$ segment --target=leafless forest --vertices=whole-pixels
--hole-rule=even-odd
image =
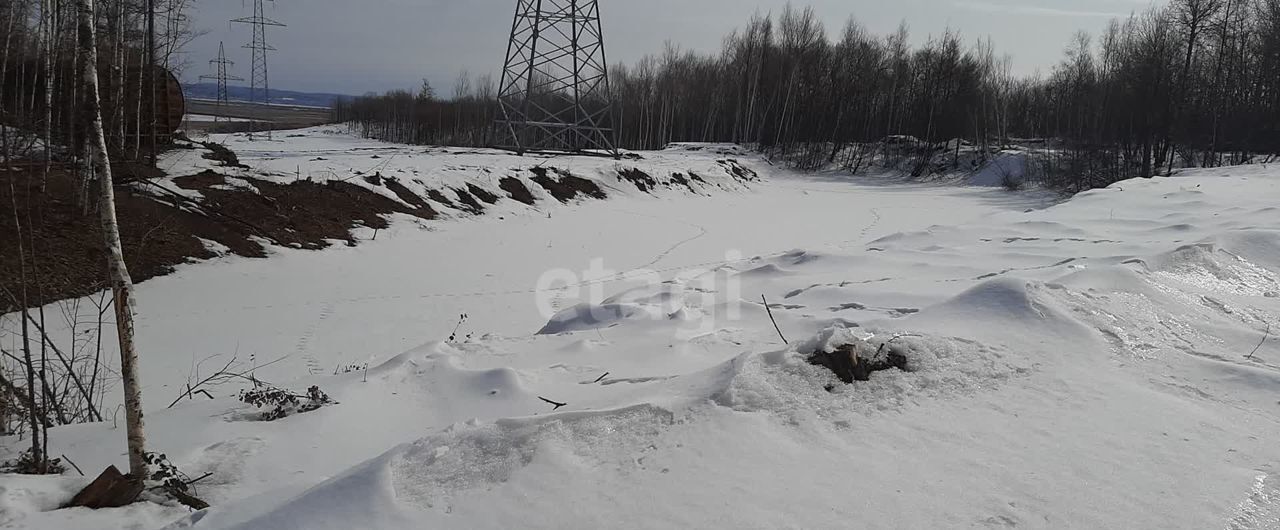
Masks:
[[[1009,58],[990,41],[970,41],[957,31],[933,37],[921,46],[911,47],[907,25],[887,36],[873,35],[852,19],[835,35],[829,34],[810,9],[787,9],[776,16],[758,15],[725,39],[721,52],[713,55],[683,52],[673,46],[636,64],[612,66],[613,122],[621,148],[652,149],[677,141],[747,143],[801,168],[840,167],[859,171],[871,164],[902,164],[903,160],[881,156],[886,138],[913,146],[917,160],[936,159],[947,145],[959,150],[963,138],[985,154],[1010,145],[1042,148],[1043,180],[1068,192],[1102,186],[1124,179],[1162,174],[1173,168],[1247,162],[1257,154],[1280,151],[1280,0],[1176,0],[1112,23],[1100,36],[1081,32],[1066,45],[1062,61],[1043,76],[1012,75]],[[417,93],[401,91],[342,102],[335,111],[337,119],[351,122],[365,136],[418,144],[482,145],[494,115],[495,79],[462,75],[448,94],[425,87]],[[905,161],[914,174],[925,171],[924,164]]]
[[[46,431],[56,425],[117,419],[128,426],[131,472],[144,477],[139,386],[132,372],[132,289],[115,212],[114,184],[147,176],[146,160],[156,149],[149,133],[152,120],[148,87],[163,86],[170,78],[148,64],[180,72],[179,50],[194,37],[187,15],[192,0],[154,0],[154,17],[147,17],[145,0],[7,0],[0,5],[0,162],[4,171],[2,238],[0,273],[7,280],[0,291],[0,312],[36,306],[40,309],[23,311],[12,329],[0,329],[0,434],[21,434],[31,446],[12,470],[31,473],[57,473],[63,465],[47,451]],[[94,272],[108,291],[90,301],[70,300],[45,308],[62,286],[58,272],[72,269]],[[122,353],[118,370],[102,355],[103,326],[115,327]],[[123,382],[127,401],[123,413],[104,410],[106,387]],[[74,332],[64,339],[44,332],[56,323],[69,325]],[[154,41],[147,42],[148,24],[154,24]]]

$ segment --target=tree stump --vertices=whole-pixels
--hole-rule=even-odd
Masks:
[[[851,384],[855,381],[870,381],[870,373],[896,368],[907,371],[907,356],[884,343],[875,349],[866,341],[856,340],[840,346],[831,352],[819,351],[807,358],[810,364],[822,366],[830,370],[844,383]]]
[[[93,509],[122,507],[134,503],[143,489],[143,483],[141,479],[136,479],[130,475],[123,474],[114,466],[110,466],[93,481],[78,493],[63,507],[85,507]]]

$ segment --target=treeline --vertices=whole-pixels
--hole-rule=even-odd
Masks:
[[[379,95],[372,94],[352,99],[338,99],[333,106],[334,121],[346,123],[357,133],[365,137],[418,145],[482,146],[487,144],[489,129],[497,114],[496,89],[492,77],[482,76],[473,83],[467,71],[458,76],[450,96],[441,98],[426,79],[416,94],[406,90],[395,90]]]
[[[805,169],[839,165],[856,170],[873,163],[900,164],[902,159],[884,156],[884,138],[916,146],[920,162],[907,165],[917,173],[947,145],[958,151],[964,139],[982,154],[1015,144],[1038,149],[1044,177],[1052,184],[1073,190],[1105,185],[1122,179],[1160,174],[1177,167],[1241,163],[1257,154],[1280,152],[1280,0],[1176,0],[1114,22],[1097,38],[1081,31],[1066,47],[1063,60],[1045,76],[1014,76],[1008,55],[998,55],[992,42],[967,43],[959,33],[948,32],[913,47],[905,24],[889,36],[873,35],[853,20],[832,37],[809,9],[787,8],[777,16],[758,15],[726,39],[718,55],[682,52],[672,47],[633,66],[613,66],[610,76],[615,103],[613,119],[620,148],[653,149],[675,141],[747,143]],[[453,99],[428,98],[403,92],[358,98],[338,104],[334,118],[350,123],[367,136],[412,143],[482,145],[492,121],[493,93],[468,90]]]
[[[0,436],[17,435],[29,448],[12,461],[0,462],[0,473],[59,474],[63,465],[49,454],[49,430],[59,425],[105,420],[107,388],[118,381],[122,386],[131,478],[148,477],[141,417],[141,386],[136,373],[137,358],[133,338],[134,295],[115,209],[116,177],[147,177],[144,164],[120,164],[121,159],[140,159],[155,152],[150,147],[149,88],[169,81],[159,68],[179,69],[178,52],[193,36],[185,12],[194,0],[154,0],[154,17],[147,16],[147,0],[7,0],[0,4],[0,190],[0,278],[13,279],[0,289]],[[104,266],[103,286],[111,289],[87,304],[75,299],[46,306],[60,279],[59,268],[81,266],[83,255],[97,255]],[[113,326],[121,355],[118,365],[103,357],[103,326]],[[97,226],[101,247],[78,238],[79,231],[63,229],[79,223]],[[71,326],[70,337],[56,337],[46,332],[57,321]],[[55,240],[73,241],[77,256],[56,253]],[[154,39],[147,38],[148,19],[154,20]]]
[[[82,60],[78,52],[82,32],[77,30],[78,2],[67,0],[6,0],[0,7],[0,109],[0,123],[9,133],[6,154],[25,154],[34,147],[43,147],[43,136],[49,135],[53,146],[65,146],[66,152],[56,154],[68,160],[83,160],[84,102],[87,96]],[[97,0],[94,12],[101,98],[105,131],[109,147],[118,157],[139,158],[148,149],[149,127],[148,105],[150,98],[144,87],[154,83],[161,87],[168,76],[160,72],[151,75],[148,68],[146,0]],[[178,52],[195,37],[187,14],[194,0],[155,0],[155,64],[178,75],[186,63]]]
[[[1015,130],[1063,139],[1057,172],[1071,176],[1064,184],[1078,188],[1102,186],[1120,179],[1164,173],[1176,167],[1210,167],[1247,162],[1260,154],[1273,155],[1280,151],[1280,0],[1175,0],[1168,6],[1122,21],[1114,21],[1097,39],[1080,32],[1067,49],[1065,58],[1048,79],[1015,92]]]

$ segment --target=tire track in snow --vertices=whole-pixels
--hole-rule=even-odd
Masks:
[[[617,212],[634,216],[656,219],[664,221],[673,221],[697,229],[700,233],[675,243],[656,255],[653,259],[646,263],[633,268],[627,274],[643,269],[647,269],[665,259],[676,250],[687,244],[702,238],[708,235],[709,231],[705,226],[677,219],[666,218],[627,210],[618,209]]]
[[[641,269],[645,269],[656,264],[669,256],[673,252],[684,245],[699,239],[707,235],[709,231],[704,227],[695,225],[700,231],[700,233],[680,241],[669,247],[660,253],[652,260],[647,263],[634,268],[632,270]]]

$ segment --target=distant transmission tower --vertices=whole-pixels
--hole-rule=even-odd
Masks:
[[[217,85],[217,101],[216,106],[218,114],[215,115],[214,122],[216,123],[223,119],[229,103],[227,84],[228,80],[241,81],[245,80],[242,78],[228,75],[228,68],[234,65],[234,62],[227,60],[225,54],[224,44],[220,42],[218,55],[216,59],[210,61],[210,65],[214,68],[214,74],[204,75],[200,76],[200,79],[211,79],[216,81]],[[226,121],[231,121],[228,117]]]
[[[490,142],[493,146],[518,152],[559,152],[619,156],[614,139],[614,130],[610,127],[612,104],[597,0],[518,0],[499,90],[500,115],[495,122]]]
[[[267,26],[286,26],[281,23],[265,17],[264,12],[264,2],[274,0],[253,0],[254,6],[254,13],[252,17],[232,19],[232,23],[244,23],[252,26],[253,33],[252,42],[242,47],[252,49],[252,64],[250,102],[260,101],[264,104],[270,104],[270,98],[268,74],[268,52],[277,50],[267,44],[265,35]],[[258,120],[252,120],[250,138],[257,129]],[[266,137],[271,138],[270,129]]]

